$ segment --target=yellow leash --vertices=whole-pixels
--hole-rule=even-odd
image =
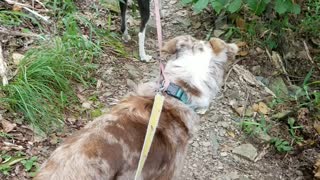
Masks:
[[[141,179],[141,174],[146,160],[152,144],[153,140],[159,121],[164,101],[165,97],[160,93],[162,92],[159,92],[155,95],[153,107],[152,109],[150,118],[148,124],[146,135],[144,141],[143,147],[141,153],[137,170],[135,176],[134,180],[138,180]],[[160,57],[161,57],[162,38],[161,25],[160,17],[159,0],[154,0],[155,6],[156,23],[157,27],[158,42],[160,53]],[[160,74],[163,76],[165,83],[167,80],[163,73],[164,70],[163,65],[160,58],[159,63],[160,65]],[[164,87],[168,86],[166,83]]]
[[[159,93],[157,93],[155,97],[153,107],[151,113],[144,142],[140,157],[138,167],[135,176],[134,180],[136,180],[140,179],[141,173],[148,155],[154,137],[158,124],[162,109],[164,101],[164,96]]]

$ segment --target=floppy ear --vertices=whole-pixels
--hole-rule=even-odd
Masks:
[[[161,50],[162,52],[166,52],[167,53],[172,54],[176,53],[176,49],[177,51],[176,46],[177,42],[177,38],[174,38],[165,43]]]
[[[213,51],[215,54],[219,54],[225,47],[226,46],[224,41],[220,40],[222,39],[215,38],[211,38],[209,42]]]

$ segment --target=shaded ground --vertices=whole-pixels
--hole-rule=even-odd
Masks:
[[[261,101],[266,101],[272,95],[265,91],[264,87],[256,81],[254,76],[242,66],[234,65],[228,77],[224,90],[211,105],[209,112],[201,118],[201,123],[198,134],[191,143],[181,176],[183,180],[234,179],[310,179],[312,175],[312,167],[318,150],[314,149],[304,150],[296,155],[278,155],[270,145],[260,140],[253,140],[245,136],[241,130],[239,124],[241,119],[234,109],[234,103],[248,106]],[[73,131],[82,127],[87,121],[91,120],[92,109],[101,109],[103,113],[108,111],[111,107],[129,91],[131,83],[145,82],[158,76],[158,63],[143,63],[127,59],[116,58],[105,53],[98,61],[99,67],[95,74],[97,86],[88,90],[78,85],[77,94],[82,104],[80,114],[70,112],[65,115],[66,127],[64,133],[56,133],[45,139],[37,141],[28,127],[18,124],[17,128],[12,132],[13,138],[13,144],[22,145],[16,147],[30,156],[37,156],[40,163],[47,158],[59,143]],[[206,21],[195,15],[188,9],[183,7],[175,0],[164,0],[163,7],[163,24],[164,40],[178,35],[189,34],[201,39],[205,38],[209,26]],[[156,56],[156,40],[154,24],[154,20],[151,20],[146,44],[149,54]],[[25,179],[29,176],[23,170],[22,165],[17,165],[9,177],[0,177],[2,179]],[[127,50],[136,55],[137,44],[132,42],[126,45]],[[241,152],[236,151],[237,147],[242,147],[243,144],[253,145]],[[132,34],[133,40],[137,41],[137,34]],[[5,118],[10,119],[10,115]]]

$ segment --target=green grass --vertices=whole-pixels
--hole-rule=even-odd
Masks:
[[[54,38],[47,42],[42,42],[40,48],[34,49],[28,52],[26,56],[22,61],[18,68],[18,73],[14,81],[7,86],[1,87],[7,96],[2,98],[0,102],[4,102],[9,103],[13,110],[23,113],[28,121],[36,127],[47,132],[53,127],[57,125],[62,124],[61,113],[67,104],[76,100],[71,87],[71,82],[72,80],[85,83],[83,76],[86,74],[86,69],[82,62],[88,55],[88,51],[92,51],[85,46],[87,41],[79,36],[77,40],[77,46],[74,45],[73,38],[64,37],[62,38]]]
[[[57,129],[63,124],[62,116],[63,112],[67,105],[76,101],[77,99],[72,88],[72,82],[79,82],[86,84],[85,80],[87,76],[93,58],[101,53],[101,49],[88,37],[84,36],[81,32],[74,15],[69,15],[64,18],[65,28],[62,37],[55,37],[39,42],[38,47],[27,52],[25,57],[18,66],[18,73],[9,85],[0,87],[0,89],[5,93],[5,97],[0,99],[0,104],[7,104],[11,107],[13,111],[21,112],[27,121],[32,124],[35,129],[47,132]]]

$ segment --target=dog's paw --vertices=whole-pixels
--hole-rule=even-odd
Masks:
[[[198,108],[197,110],[196,108],[196,113],[203,115],[204,114],[207,112],[208,108]]]
[[[131,36],[128,34],[123,34],[122,38],[124,42],[127,42],[131,40]]]
[[[148,55],[143,55],[145,56],[140,56],[140,60],[146,62],[150,62],[150,61],[152,58],[152,56]]]

